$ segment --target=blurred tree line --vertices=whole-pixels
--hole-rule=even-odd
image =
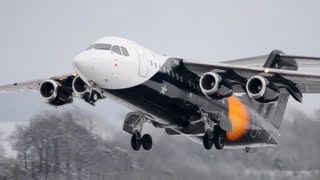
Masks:
[[[156,142],[151,152],[135,152],[131,149],[129,141],[130,136],[123,132],[114,132],[108,127],[104,127],[100,122],[93,124],[98,120],[85,111],[74,110],[58,111],[54,110],[39,113],[30,120],[28,125],[17,127],[9,139],[17,155],[14,159],[5,157],[0,136],[0,180],[54,180],[91,180],[114,179],[185,179],[236,179],[240,180],[257,179],[265,179],[318,180],[320,176],[320,141],[319,134],[320,124],[318,119],[320,111],[316,112],[313,118],[299,111],[292,113],[292,119],[285,119],[282,126],[279,146],[253,149],[248,154],[243,150],[227,150],[219,151],[215,150],[207,151],[200,145],[180,136],[168,136],[161,132],[159,133],[152,129]],[[101,138],[101,133],[97,131],[96,127],[101,125],[100,129],[116,137],[106,140]]]
[[[76,113],[66,112],[61,115],[57,115],[45,112],[34,117],[30,122],[28,126],[18,126],[10,139],[13,148],[17,153],[17,158],[11,160],[4,158],[3,153],[0,153],[1,162],[0,165],[0,180],[11,179],[18,179],[51,180],[89,179],[101,179],[115,172],[119,173],[130,170],[131,166],[127,163],[123,163],[123,169],[114,169],[112,163],[121,163],[110,159],[112,153],[122,153],[122,160],[126,162],[130,162],[129,158],[124,152],[111,150],[114,147],[108,147],[106,142],[92,132],[92,127],[89,120],[83,118],[80,114]]]

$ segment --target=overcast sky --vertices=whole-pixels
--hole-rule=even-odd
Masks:
[[[82,51],[92,42],[101,37],[110,35],[124,37],[138,43],[159,53],[177,57],[185,57],[213,63],[220,61],[266,54],[275,49],[280,49],[289,54],[320,56],[320,1],[282,0],[273,0],[257,1],[253,0],[215,1],[188,1],[182,0],[138,1],[103,1],[57,0],[53,1],[33,0],[24,1],[16,0],[0,0],[0,84],[43,78],[73,72],[71,62],[74,56]],[[20,122],[26,120],[33,114],[49,107],[40,100],[38,93],[28,93],[26,94],[0,94],[0,123],[0,129],[6,129],[5,123],[16,121]],[[119,119],[119,115],[124,116],[127,109],[111,101],[99,102],[96,109],[77,100],[74,104],[88,109],[110,119],[114,118]],[[311,112],[319,107],[320,103],[315,101],[320,96],[306,96],[304,105],[292,102],[290,106],[300,109],[306,109]],[[123,122],[118,121],[119,128]]]

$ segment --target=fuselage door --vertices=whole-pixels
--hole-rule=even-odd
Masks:
[[[146,77],[148,76],[149,64],[148,59],[145,53],[142,49],[142,48],[139,47],[135,47],[139,61],[139,70],[138,72],[141,77]]]

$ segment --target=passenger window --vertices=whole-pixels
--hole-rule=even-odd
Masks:
[[[121,46],[121,50],[123,55],[125,56],[129,56],[129,54],[128,50],[124,47]]]
[[[111,44],[97,44],[95,47],[95,49],[102,50],[110,50],[111,48]]]
[[[176,72],[176,78],[178,82],[179,80],[179,76]]]
[[[111,51],[120,55],[122,55],[121,52],[120,47],[116,45],[114,45],[113,47],[112,45]]]
[[[96,45],[97,44],[92,44],[85,50],[88,50],[93,49]]]
[[[151,66],[153,66],[153,62],[151,61],[150,60]]]
[[[175,78],[175,75],[173,71],[171,71],[171,74],[172,78]]]
[[[180,76],[181,83],[183,83],[183,78],[184,77]]]

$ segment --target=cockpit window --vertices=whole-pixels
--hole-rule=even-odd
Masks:
[[[111,48],[111,44],[97,44],[94,48],[94,49],[103,50],[110,50]]]
[[[92,44],[85,50],[88,50],[93,49],[96,45],[97,44]]]
[[[111,51],[120,55],[122,55],[121,52],[120,47],[116,45],[114,45],[113,47],[112,45]]]
[[[86,49],[88,50],[92,49],[103,50],[111,50],[111,51],[120,55],[127,56],[129,56],[129,52],[128,51],[125,47],[121,46],[121,47],[117,45],[105,44],[100,43],[98,44],[92,44]]]
[[[124,47],[121,46],[121,50],[123,55],[125,56],[129,56],[129,54],[128,50]]]

